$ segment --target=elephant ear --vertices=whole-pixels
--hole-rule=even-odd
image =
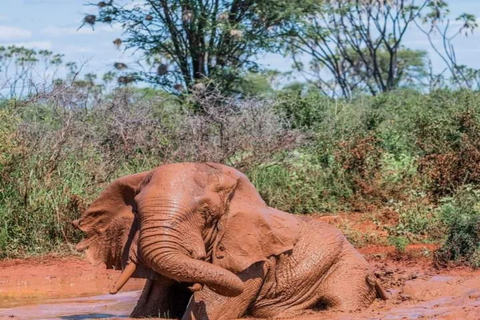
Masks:
[[[129,175],[118,179],[111,183],[98,197],[82,215],[80,219],[73,222],[74,226],[86,233],[84,240],[77,244],[76,249],[79,251],[85,251],[87,258],[92,264],[97,265],[104,263],[108,269],[123,269],[128,258],[132,256],[136,259],[136,241],[138,233],[138,228],[135,218],[134,212],[136,205],[134,198],[137,192],[137,189],[146,179],[150,172],[143,172],[137,174]]]
[[[219,240],[214,249],[213,263],[223,267],[233,272],[238,273],[244,270],[254,263],[267,260],[271,256],[278,255],[292,250],[299,237],[299,221],[292,215],[267,206],[247,177],[237,171],[238,180],[230,199],[228,212],[219,220]]]

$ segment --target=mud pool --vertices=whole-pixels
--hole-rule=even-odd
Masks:
[[[107,271],[102,267],[93,267],[79,257],[59,258],[46,257],[41,259],[0,261],[0,319],[126,319],[136,303],[144,281],[136,280],[129,282],[124,290],[116,295],[105,294],[109,285],[119,276],[115,271]],[[377,300],[371,307],[360,312],[350,313],[339,313],[323,311],[315,312],[306,312],[297,316],[297,320],[351,320],[355,319],[374,320],[426,319],[463,320],[480,320],[480,272],[465,268],[455,268],[447,270],[438,270],[433,268],[429,259],[416,257],[403,260],[394,259],[387,257],[379,257],[378,253],[370,255],[369,259],[391,296],[388,301]]]

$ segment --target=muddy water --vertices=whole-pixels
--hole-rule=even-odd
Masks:
[[[0,318],[19,319],[82,319],[125,316],[129,314],[136,302],[139,291],[143,286],[144,280],[134,279],[125,286],[126,291],[116,296],[105,295],[108,291],[109,286],[119,277],[119,271],[105,270],[104,266],[95,267],[80,257],[43,257],[26,260],[0,260]],[[97,316],[87,316],[92,313]]]
[[[27,320],[34,319],[62,319],[66,320],[122,318],[125,318],[133,308],[141,291],[133,291],[118,294],[114,296],[112,295],[104,295],[89,297],[60,299],[48,300],[38,304],[19,306],[11,308],[0,309],[0,319],[4,318],[15,319],[23,319]]]
[[[144,283],[140,280],[135,280],[128,283],[125,291],[115,295],[105,295],[109,286],[118,276],[118,272],[105,270],[104,267],[93,267],[80,258],[48,258],[39,260],[0,261],[0,319],[125,319],[134,307]],[[480,272],[467,269],[436,270],[431,267],[431,261],[427,259],[414,259],[403,261],[380,258],[371,261],[378,275],[392,296],[387,302],[378,300],[369,308],[360,312],[350,313],[320,312],[313,313],[307,312],[297,316],[295,320],[394,320],[407,319],[480,320]]]
[[[374,320],[390,320],[411,319],[480,320],[480,275],[470,275],[438,275],[408,280],[399,288],[391,290],[392,297],[388,302],[377,301],[369,309],[355,313],[341,313],[327,312],[305,313],[295,319],[312,320],[353,320],[357,319]],[[76,298],[51,299],[39,303],[0,309],[0,319],[44,319],[103,319],[126,318],[134,306],[141,291],[131,291],[113,295],[103,295],[88,297]]]

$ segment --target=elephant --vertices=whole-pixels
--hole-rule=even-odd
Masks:
[[[336,227],[308,216],[293,215],[267,206],[254,186],[244,174],[231,167],[214,163],[176,163],[162,165],[153,170],[119,178],[108,186],[73,225],[86,233],[85,238],[75,246],[78,251],[85,251],[89,261],[97,265],[103,263],[109,268],[124,270],[110,292],[115,294],[132,277],[147,279],[145,286],[130,317],[154,317],[190,319],[232,319],[248,316],[263,318],[279,318],[292,316],[306,310],[336,309],[342,311],[353,311],[367,307],[377,298],[386,299],[386,295],[367,262]]]

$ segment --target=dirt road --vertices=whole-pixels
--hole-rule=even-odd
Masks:
[[[122,292],[114,296],[106,295],[108,287],[119,275],[114,271],[107,272],[103,267],[93,267],[79,257],[58,258],[52,257],[45,257],[40,259],[0,261],[0,319],[85,319],[126,317],[132,309],[143,285],[141,280],[130,281]],[[391,295],[391,299],[387,301],[377,301],[368,309],[360,312],[352,313],[319,312],[311,313],[307,312],[297,318],[302,320],[325,319],[343,320],[364,319],[445,319],[480,320],[480,272],[465,268],[458,268],[447,270],[437,270],[433,268],[430,259],[422,256],[432,248],[421,246],[412,246],[408,248],[410,254],[399,259],[398,255],[392,254],[393,249],[389,247],[369,247],[361,249],[376,269],[379,276]]]

